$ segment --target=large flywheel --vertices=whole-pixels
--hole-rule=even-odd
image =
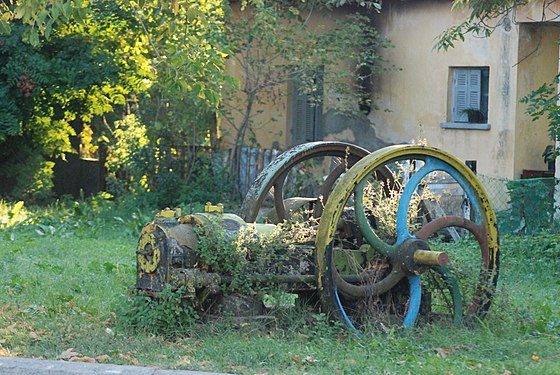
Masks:
[[[390,315],[398,317],[405,328],[412,327],[420,316],[432,320],[448,320],[458,324],[484,317],[489,308],[497,282],[499,262],[499,248],[496,218],[485,190],[471,170],[461,161],[449,153],[431,147],[410,145],[396,145],[377,150],[363,158],[338,179],[323,210],[319,225],[316,242],[317,282],[322,302],[325,308],[359,334],[368,323],[377,319],[373,314],[373,305],[393,305]],[[460,189],[470,209],[469,215],[452,213],[425,217],[427,200],[438,199],[429,193],[430,187],[443,180]],[[458,231],[465,237],[471,236],[477,245],[468,251],[461,251],[446,240],[442,232],[447,229]],[[352,226],[359,228],[360,238],[345,236],[341,228]],[[397,289],[404,290],[400,296],[389,303],[386,296]],[[390,170],[393,177],[383,180],[377,172]]]

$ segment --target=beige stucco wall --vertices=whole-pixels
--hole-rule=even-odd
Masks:
[[[378,27],[395,44],[395,48],[387,52],[387,58],[402,70],[388,73],[380,77],[377,88],[381,99],[380,107],[390,112],[378,111],[370,115],[379,136],[386,141],[397,143],[425,138],[429,145],[447,150],[463,160],[477,160],[478,173],[494,176],[513,177],[515,173],[513,158],[515,139],[514,129],[515,119],[517,75],[514,66],[516,62],[518,33],[516,26],[508,30],[501,27],[489,38],[467,38],[464,43],[457,43],[455,47],[446,52],[438,52],[434,50],[435,39],[447,28],[462,21],[467,13],[451,12],[451,2],[439,1],[386,2],[382,14],[376,18]],[[441,124],[449,120],[450,67],[483,67],[489,67],[489,130],[442,129]]]
[[[536,89],[544,83],[551,82],[553,77],[558,73],[558,60],[559,50],[557,41],[560,40],[560,27],[553,25],[544,25],[532,23],[521,23],[519,27],[519,54],[517,68],[518,72],[517,97],[518,102],[531,91]],[[548,130],[546,116],[534,123],[526,112],[527,106],[523,104],[518,104],[516,112],[514,171],[519,174],[524,169],[542,170],[546,168],[542,155],[546,146],[553,143],[546,134]]]

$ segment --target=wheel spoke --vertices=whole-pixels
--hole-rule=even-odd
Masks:
[[[367,217],[365,212],[363,191],[367,180],[363,179],[357,186],[355,190],[355,214],[357,222],[362,234],[366,240],[377,252],[390,258],[396,256],[397,246],[388,244],[381,239],[373,229],[370,224],[369,218]]]
[[[403,325],[406,329],[410,329],[414,324],[417,318],[420,307],[422,295],[421,280],[420,275],[416,275],[412,276],[408,276],[410,294],[409,303],[408,309],[405,317],[403,321]]]
[[[412,197],[423,178],[428,175],[428,174],[437,170],[437,164],[433,158],[427,157],[423,166],[411,176],[404,189],[401,194],[397,211],[396,223],[397,233],[397,245],[402,244],[407,239],[412,237],[409,232],[408,223],[408,212]]]
[[[462,325],[464,313],[463,312],[463,306],[462,297],[458,281],[451,271],[448,267],[433,267],[434,271],[440,274],[443,280],[450,292],[452,300],[451,302],[453,306],[453,323],[457,325]]]
[[[288,219],[288,217],[284,203],[283,187],[286,177],[286,173],[285,173],[275,181],[273,185],[274,190],[273,194],[274,198],[274,204],[279,224],[280,223]]]

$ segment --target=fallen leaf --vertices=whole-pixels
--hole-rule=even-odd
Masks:
[[[0,357],[11,357],[13,356],[10,351],[10,350],[6,348],[0,347]]]
[[[127,353],[125,354],[119,354],[119,356],[120,358],[128,360],[131,364],[136,365],[140,364],[139,363],[139,362],[136,358],[132,357],[132,353]]]
[[[534,360],[532,361],[539,363],[537,362],[541,362],[541,358],[534,353],[531,356],[531,360]]]
[[[39,341],[40,339],[39,335],[35,332],[31,331],[29,335],[32,341]]]
[[[312,365],[316,364],[315,363],[315,360],[313,356],[309,355],[306,358],[306,362]]]
[[[451,354],[453,353],[452,349],[446,348],[436,348],[435,351],[438,357],[445,358]]]
[[[77,357],[81,356],[81,354],[73,351],[75,349],[73,348],[69,348],[61,353],[57,358],[57,359],[62,360],[69,360],[75,357]]]
[[[107,355],[98,355],[100,356],[96,356],[95,359],[98,362],[105,362],[110,360],[110,357]]]
[[[68,361],[73,362],[79,362],[92,363],[96,363],[96,361],[95,359],[88,356],[85,356],[81,357],[73,357]]]
[[[300,355],[296,355],[292,357],[292,361],[298,364],[302,363],[301,362],[301,357]]]
[[[507,370],[506,370],[500,375],[513,375],[513,373],[511,371]]]

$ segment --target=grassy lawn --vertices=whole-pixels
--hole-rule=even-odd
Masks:
[[[498,293],[488,318],[472,329],[441,325],[421,326],[406,333],[395,327],[366,334],[364,338],[358,339],[326,321],[325,315],[311,315],[296,308],[279,313],[268,325],[257,324],[235,325],[224,323],[196,324],[180,335],[155,335],[130,328],[126,315],[130,310],[130,289],[135,283],[135,251],[138,229],[149,217],[133,207],[114,207],[102,201],[93,204],[73,203],[40,210],[15,212],[13,206],[0,203],[0,305],[0,356],[20,356],[53,359],[67,356],[89,361],[250,374],[326,373],[449,374],[475,373],[488,374],[560,374],[560,235],[546,235],[535,237],[502,237],[502,259]]]

